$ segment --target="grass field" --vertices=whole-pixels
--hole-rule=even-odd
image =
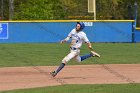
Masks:
[[[0,92],[1,93],[139,93],[140,91],[140,84],[104,84],[100,85],[66,85],[58,86],[48,87],[40,88],[32,89],[28,89],[16,90],[10,91]]]
[[[60,64],[62,59],[69,53],[69,44],[63,44],[55,43],[47,44],[49,43],[45,43],[43,44],[0,44],[0,54],[1,52],[0,59],[0,67],[4,67],[23,66],[40,65],[38,66],[58,65]],[[95,43],[93,44],[92,44],[94,49],[101,55],[101,58],[89,58],[89,59],[82,62],[83,63],[78,63],[73,60],[68,63],[68,65],[72,65],[79,64],[83,65],[88,64],[136,64],[140,63],[140,56],[139,58],[140,52],[140,43]],[[86,54],[90,52],[89,49],[88,50],[85,44],[84,45],[81,49],[81,55]]]
[[[0,44],[0,67],[9,67],[26,66],[30,66],[34,65],[39,66],[50,66],[59,65],[64,56],[68,54],[69,52],[69,44],[64,44],[62,45],[58,43],[41,43],[39,44]],[[86,60],[81,63],[78,63],[73,60],[68,63],[68,65],[75,65],[98,64],[139,64],[140,62],[140,56],[139,58],[140,52],[140,43],[92,43],[93,47],[101,56],[101,58],[90,58]],[[109,85],[66,85],[50,87],[31,89],[17,90],[0,92],[1,93],[139,93],[140,91],[140,84],[116,84],[112,85],[113,84]],[[81,55],[86,54],[90,52],[87,48],[85,44],[81,49]]]

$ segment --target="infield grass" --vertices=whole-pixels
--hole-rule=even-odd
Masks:
[[[23,89],[19,90],[7,91],[0,92],[1,93],[139,93],[140,91],[140,84],[104,84],[100,85],[96,84],[97,85],[63,85],[59,86],[47,87],[32,89]]]
[[[28,44],[0,44],[0,67],[8,67],[25,66],[29,66],[33,65],[40,66],[51,66],[58,65],[60,64],[62,59],[69,53],[69,44],[49,43],[48,43],[30,44],[32,43]],[[93,47],[97,53],[98,52],[101,56],[101,58],[93,58],[93,57],[86,60],[81,63],[75,62],[75,60],[71,60],[68,64],[69,65],[77,65],[96,64],[139,64],[140,62],[140,56],[139,58],[140,52],[140,43],[92,43]],[[81,53],[80,55],[86,54],[90,52],[86,45],[84,44],[81,49]]]

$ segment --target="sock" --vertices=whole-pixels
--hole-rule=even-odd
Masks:
[[[56,73],[57,73],[62,70],[63,67],[64,69],[65,64],[63,63],[62,62],[56,71]]]
[[[81,61],[82,61],[92,56],[91,52],[90,54],[87,54],[83,56],[81,56]]]

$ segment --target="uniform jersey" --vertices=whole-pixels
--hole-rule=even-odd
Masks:
[[[71,47],[80,48],[81,47],[83,42],[89,42],[89,41],[85,33],[82,31],[77,32],[76,29],[74,29],[68,34],[68,38],[69,36],[72,40],[71,43]]]

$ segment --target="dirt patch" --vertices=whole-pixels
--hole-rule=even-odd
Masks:
[[[58,67],[56,66],[46,66],[28,67],[14,67],[0,68],[0,91],[7,90],[20,89],[29,88],[42,87],[47,86],[51,86],[67,84],[111,84],[130,83],[140,83],[140,64],[107,64],[105,65],[81,65],[67,66],[54,78],[49,75],[49,72],[52,71]]]

